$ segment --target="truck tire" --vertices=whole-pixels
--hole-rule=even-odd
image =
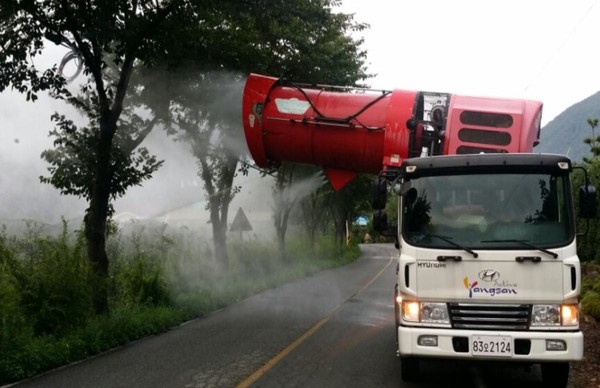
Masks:
[[[569,372],[569,362],[550,362],[548,363],[542,363],[541,368],[543,385],[544,387],[559,388],[566,388],[568,380]]]
[[[404,357],[400,359],[401,365],[401,377],[403,381],[408,382],[413,382],[418,380],[420,375],[419,364],[419,359],[412,357]]]

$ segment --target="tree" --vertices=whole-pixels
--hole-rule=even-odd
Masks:
[[[366,28],[363,24],[355,23],[352,16],[331,11],[341,2],[328,0],[311,1],[305,0],[238,1],[227,2],[195,2],[198,13],[203,15],[203,26],[192,40],[211,42],[213,50],[193,48],[188,50],[186,60],[187,70],[182,72],[180,66],[177,76],[169,78],[167,88],[175,91],[171,101],[163,112],[192,146],[207,195],[213,233],[213,240],[216,259],[226,268],[228,260],[226,238],[228,207],[239,188],[232,187],[239,157],[246,152],[239,144],[243,142],[239,112],[244,75],[249,72],[260,72],[308,82],[336,83],[348,86],[368,77],[364,68],[366,53],[359,48],[363,40],[352,38],[350,32]],[[159,62],[166,68],[173,66],[172,59],[167,56]],[[286,228],[287,218],[283,211],[280,218],[282,228]],[[147,84],[156,87],[159,83],[153,81]],[[210,64],[205,58],[210,55]]]
[[[331,84],[349,86],[358,86],[358,82],[369,78],[364,66],[366,54],[360,47],[363,41],[352,37],[351,33],[366,28],[365,24],[356,23],[351,15],[333,12],[333,8],[340,5],[339,1],[322,0],[314,2],[303,0],[288,1],[257,2],[256,8],[249,11],[253,14],[258,14],[262,17],[255,20],[249,28],[260,39],[251,46],[263,48],[260,53],[256,53],[250,67],[252,71],[265,73],[300,82]],[[301,198],[310,193],[298,191],[297,178],[305,178],[298,168],[288,163],[279,168],[273,190],[273,217],[280,255],[285,258],[285,238],[291,211]],[[314,244],[314,233],[311,240]]]
[[[241,104],[242,77],[226,71],[194,72],[187,69],[180,69],[177,74],[169,73],[164,77],[154,72],[148,84],[160,85],[159,93],[169,90],[170,100],[161,100],[151,107],[159,114],[166,114],[163,118],[178,134],[178,139],[190,144],[192,153],[197,160],[198,166],[198,174],[203,181],[213,235],[214,254],[217,261],[224,269],[228,269],[229,259],[226,243],[229,209],[229,205],[240,187],[233,187],[233,181],[237,173],[240,156],[245,153],[245,149],[239,111]],[[161,112],[161,103],[168,106]]]
[[[89,203],[93,189],[93,180],[94,167],[98,164],[97,154],[91,151],[98,149],[96,132],[99,124],[92,118],[89,126],[78,128],[72,121],[67,119],[64,115],[54,114],[51,118],[58,127],[49,132],[55,139],[53,149],[43,151],[41,156],[52,166],[48,168],[50,177],[40,177],[41,182],[50,184],[57,188],[64,194],[74,195],[85,198]],[[117,131],[114,136],[110,158],[111,162],[111,170],[110,197],[111,201],[124,194],[130,186],[141,185],[144,180],[149,179],[152,175],[163,163],[150,154],[146,148],[138,146],[146,136],[146,132],[152,129],[156,120],[142,120],[135,123],[121,124],[128,127],[127,131]],[[108,214],[112,215],[112,207],[109,202]]]
[[[305,197],[318,190],[325,183],[322,174],[313,167],[294,164],[284,163],[277,171],[275,182],[273,189],[273,198],[274,202],[272,208],[274,225],[276,232],[279,252],[282,259],[285,259],[285,243],[290,214],[298,202]]]
[[[597,217],[589,220],[578,220],[577,227],[578,231],[587,231],[587,234],[577,240],[577,247],[578,253],[582,260],[589,261],[600,259],[600,252],[597,247],[600,245],[600,235],[598,232],[600,228],[599,218]],[[595,133],[595,129],[600,121],[596,118],[590,118],[586,120],[592,131],[592,136],[584,139],[583,142],[590,146],[591,157],[583,157],[584,167],[588,170],[589,182],[597,188],[600,184],[600,162],[598,158],[600,155],[600,136],[596,137]],[[575,170],[572,181],[573,187],[577,188],[584,185],[584,176],[581,170]],[[575,205],[577,212],[579,204],[576,200]]]
[[[27,100],[35,101],[39,92],[50,91],[53,97],[67,101],[85,113],[90,123],[80,129],[62,115],[55,116],[58,149],[43,156],[51,163],[51,177],[44,180],[57,186],[63,193],[84,196],[89,203],[84,220],[84,229],[89,257],[93,270],[100,280],[95,290],[94,303],[97,312],[107,312],[108,306],[106,282],[109,266],[105,245],[111,198],[123,194],[128,187],[148,178],[161,164],[140,149],[137,156],[131,155],[132,146],[140,143],[157,122],[152,119],[144,120],[140,114],[141,105],[126,107],[133,88],[131,81],[137,69],[159,65],[171,71],[186,65],[194,66],[199,77],[214,69],[261,71],[290,76],[308,74],[307,82],[327,80],[347,84],[363,77],[364,52],[359,49],[361,41],[354,41],[347,32],[364,26],[353,23],[352,16],[332,13],[331,8],[340,2],[325,0],[315,2],[306,0],[258,2],[251,1],[131,0],[70,2],[55,0],[6,0],[0,9],[0,59],[4,64],[0,69],[0,92],[10,86],[26,95]],[[38,69],[32,59],[51,43],[64,46],[82,63],[85,78],[79,96],[70,93],[58,68]],[[203,179],[224,179],[220,184],[213,184],[215,194],[228,190],[222,201],[208,202],[220,208],[219,222],[212,224],[222,228],[227,219],[227,207],[232,195],[231,182],[237,163],[219,153],[223,147],[197,147],[200,152],[216,152],[199,164]],[[219,118],[217,123],[206,119],[207,110],[202,110],[203,125],[211,125],[224,141],[227,126]],[[121,152],[122,167],[133,165],[138,175],[119,180],[118,171],[128,174],[132,169],[118,169],[113,158]],[[201,132],[197,143],[215,144],[212,137]],[[135,93],[143,96],[150,85],[135,84]],[[75,165],[85,170],[69,169],[67,159],[82,157]],[[187,111],[200,108],[193,101]],[[75,172],[79,178],[69,182]],[[338,66],[345,70],[332,72]],[[224,240],[214,243],[224,246]],[[87,146],[91,155],[85,156]]]
[[[317,234],[328,224],[323,216],[326,209],[326,195],[330,192],[331,188],[327,183],[312,192],[301,200],[298,213],[308,240],[310,252],[314,254]]]
[[[594,119],[590,118],[586,120],[588,124],[591,128],[592,136],[584,139],[584,143],[590,145],[590,151],[592,155],[591,159],[586,157],[583,158],[584,162],[588,163],[592,163],[592,162],[597,160],[600,155],[600,136],[596,137],[595,133],[595,129],[598,125],[600,119],[594,118]]]
[[[219,55],[221,67],[242,73],[253,72],[277,76],[292,80],[313,83],[330,83],[338,85],[354,85],[359,81],[369,77],[365,70],[366,52],[360,48],[364,39],[352,37],[352,33],[367,28],[366,24],[355,22],[353,15],[333,11],[342,3],[338,0],[276,0],[264,1],[239,0],[229,2],[213,14],[220,23],[214,27],[213,31],[218,31],[220,38],[218,43],[222,50]]]
[[[88,258],[99,280],[94,291],[94,308],[99,313],[108,312],[107,277],[110,263],[105,248],[108,217],[110,213],[110,199],[123,194],[126,188],[147,178],[161,164],[141,150],[137,157],[132,157],[131,153],[151,129],[153,123],[145,121],[131,110],[127,121],[123,120],[127,95],[136,63],[143,65],[152,64],[158,53],[170,50],[185,30],[179,27],[191,25],[187,3],[179,0],[165,1],[131,0],[69,2],[56,0],[35,1],[19,0],[8,0],[3,2],[0,12],[0,59],[4,65],[0,68],[0,92],[10,86],[26,95],[27,99],[35,101],[38,92],[49,91],[54,98],[65,100],[85,112],[90,124],[81,130],[63,116],[53,116],[59,128],[55,133],[59,150],[44,155],[54,167],[50,168],[51,177],[43,180],[53,184],[64,193],[84,196],[88,201],[84,224]],[[56,66],[43,70],[37,68],[33,60],[50,43],[66,47],[79,58],[83,66],[85,79],[79,96],[73,96],[65,86],[65,80]],[[78,166],[70,168],[60,158],[83,158]],[[92,154],[86,156],[81,147]],[[118,173],[134,175],[119,177]],[[77,142],[72,148],[70,142]]]
[[[334,236],[335,243],[339,246],[347,242],[345,238],[347,225],[351,225],[357,215],[363,212],[371,210],[370,202],[372,190],[372,177],[364,174],[359,174],[359,176],[345,186],[339,191],[331,190],[326,200],[329,213],[333,222]]]

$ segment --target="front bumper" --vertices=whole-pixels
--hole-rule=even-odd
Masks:
[[[412,356],[425,357],[508,361],[524,361],[533,362],[556,361],[575,361],[582,360],[584,347],[582,331],[571,332],[492,331],[461,330],[398,326],[398,352],[401,357],[407,357]],[[477,335],[482,336],[498,335],[510,337],[513,342],[513,354],[509,356],[481,356],[473,355],[470,338]],[[562,340],[566,345],[566,350],[559,351],[546,349],[546,340]],[[422,346],[418,344],[418,338],[423,335],[430,336],[437,336],[437,346]]]

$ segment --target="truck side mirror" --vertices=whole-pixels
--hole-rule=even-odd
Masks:
[[[410,187],[406,192],[404,196],[407,204],[411,205],[415,203],[418,197],[418,194],[417,189]]]
[[[387,202],[387,181],[379,179],[374,182],[373,188],[372,203],[372,208],[375,210],[381,210],[385,209]]]
[[[382,234],[386,234],[388,230],[388,225],[387,214],[382,210],[376,210],[373,215],[373,226],[374,230]]]
[[[596,217],[597,207],[597,197],[596,190],[595,186],[587,185],[579,188],[579,217],[586,219],[591,219]]]

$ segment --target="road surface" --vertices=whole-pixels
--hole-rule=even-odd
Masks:
[[[541,387],[538,368],[525,371],[512,368],[476,366],[440,361],[425,362],[422,366],[423,378],[417,383],[403,383],[400,377],[400,362],[395,353],[393,294],[397,251],[392,244],[370,244],[361,246],[363,253],[360,259],[341,268],[324,271],[308,278],[298,280],[254,296],[160,335],[147,338],[126,346],[15,385],[19,388],[101,388],[108,387],[139,388],[288,387],[399,387],[411,388],[454,387],[477,388],[506,387]]]

